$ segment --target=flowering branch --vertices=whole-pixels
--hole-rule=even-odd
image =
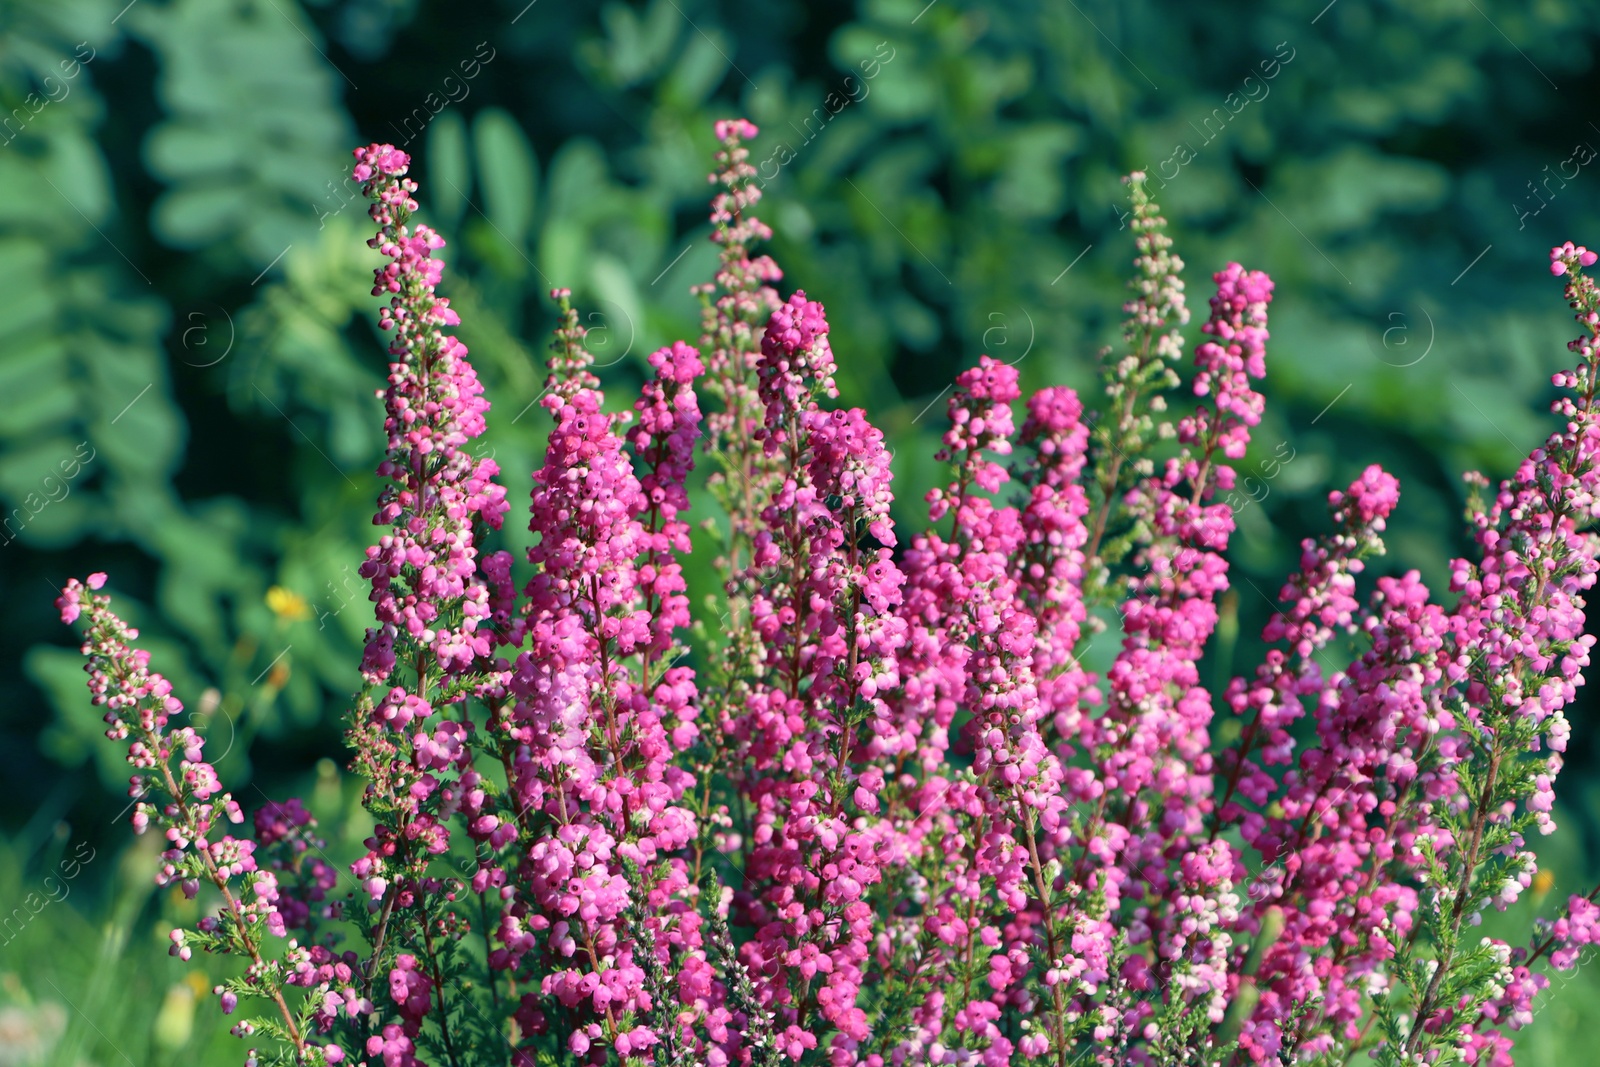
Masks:
[[[1188,314],[1166,224],[1137,174],[1130,176],[1138,259],[1121,355],[1105,367],[1107,415],[1058,385],[1024,396],[1018,371],[983,354],[955,380],[925,529],[895,529],[890,449],[863,409],[838,407],[836,343],[820,301],[778,294],[746,144],[758,131],[739,119],[718,124],[712,223],[720,266],[703,296],[701,343],[659,347],[632,405],[608,406],[571,294],[560,289],[544,404],[554,425],[531,485],[527,558],[489,548],[509,507],[494,462],[467,453],[489,410],[440,286],[442,238],[418,223],[408,156],[383,144],[355,152],[384,263],[373,272],[390,359],[377,539],[361,568],[375,603],[347,737],[373,824],[346,903],[304,804],[270,803],[256,814],[254,841],[217,834],[218,815],[242,822],[191,730],[167,727],[181,706],[91,580],[69,583],[58,603],[67,622],[86,614],[91,696],[133,762],[134,826],[168,836],[159,882],[217,889],[222,909],[172,940],[248,958],[247,975],[216,987],[224,1012],[260,996],[284,1063],[365,1067],[722,1064],[1206,1064],[1324,1062],[1510,1064],[1508,1032],[1531,1021],[1533,997],[1600,937],[1597,896],[1576,897],[1523,948],[1467,934],[1487,907],[1505,908],[1535,877],[1528,832],[1552,833],[1553,786],[1571,730],[1564,716],[1591,656],[1583,602],[1597,575],[1599,290],[1583,272],[1598,256],[1569,243],[1551,253],[1581,325],[1576,369],[1555,374],[1561,428],[1485,501],[1471,494],[1476,558],[1451,564],[1452,605],[1437,604],[1414,570],[1357,586],[1399,501],[1399,482],[1375,465],[1329,499],[1332,530],[1308,540],[1264,630],[1265,657],[1214,694],[1199,675],[1229,582],[1230,491],[1263,411],[1271,279],[1233,263],[1220,270],[1188,382],[1196,408],[1168,416]],[[713,460],[708,521],[727,598],[696,621],[684,579],[698,458]],[[1120,640],[1103,678],[1082,662],[1115,605]],[[1214,700],[1241,718],[1235,743],[1213,742]],[[1339,632],[1355,645],[1348,664],[1330,662]]]

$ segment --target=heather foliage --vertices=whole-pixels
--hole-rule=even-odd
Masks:
[[[262,808],[248,839],[194,729],[172,725],[182,705],[110,608],[103,573],[69,584],[59,602],[66,621],[85,617],[91,691],[115,739],[129,742],[135,829],[165,833],[163,880],[216,903],[196,929],[172,931],[172,952],[221,951],[249,958],[245,975],[216,988],[225,1012],[250,1004],[251,1061],[399,1066],[477,1063],[1213,1064],[1510,1062],[1508,1032],[1529,1021],[1538,991],[1600,936],[1600,908],[1579,895],[1523,947],[1473,935],[1483,912],[1514,902],[1536,873],[1527,835],[1552,832],[1552,785],[1570,734],[1564,714],[1590,658],[1583,597],[1594,581],[1600,294],[1584,271],[1597,255],[1568,243],[1550,256],[1582,327],[1575,368],[1556,373],[1558,430],[1469,513],[1479,552],[1453,566],[1449,596],[1437,602],[1414,571],[1358,583],[1400,498],[1398,482],[1375,466],[1329,499],[1331,522],[1283,584],[1260,666],[1213,693],[1200,673],[1227,581],[1235,469],[1263,412],[1272,281],[1235,263],[1221,269],[1190,361],[1182,265],[1139,173],[1129,176],[1136,264],[1123,347],[1106,355],[1103,411],[1061,386],[1023,398],[1016,369],[983,355],[955,381],[926,526],[907,535],[891,522],[891,454],[864,410],[835,408],[837,362],[821,302],[778,292],[743,120],[720,123],[712,218],[720,258],[697,343],[662,347],[636,401],[608,407],[565,290],[542,403],[555,421],[528,507],[534,542],[524,561],[492,546],[510,505],[495,462],[471,453],[488,409],[440,286],[442,238],[416,222],[407,155],[383,144],[356,152],[382,257],[373,289],[392,340],[378,537],[360,568],[376,607],[346,736],[376,829],[347,876],[323,860],[312,814],[296,799]],[[681,569],[696,537],[716,540],[726,595],[694,613]],[[1110,668],[1097,676],[1079,658],[1096,639],[1118,645]],[[1336,633],[1355,635],[1359,655],[1340,669],[1325,663]],[[690,499],[690,472],[709,463],[710,500]],[[1237,742],[1213,740],[1216,715],[1239,717]]]

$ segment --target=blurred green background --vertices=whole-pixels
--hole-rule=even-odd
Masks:
[[[389,140],[414,153],[425,218],[450,240],[446,286],[495,409],[487,437],[517,500],[542,444],[541,367],[555,284],[575,289],[603,375],[625,397],[655,346],[699,333],[691,285],[708,279],[714,259],[705,216],[712,119],[744,113],[764,129],[754,148],[785,291],[801,287],[828,306],[845,402],[867,407],[896,448],[902,521],[915,521],[931,479],[942,388],[984,351],[1021,367],[1026,386],[1094,383],[1098,349],[1116,339],[1132,249],[1120,173],[1146,168],[1187,264],[1191,307],[1203,321],[1210,274],[1232,258],[1275,277],[1266,420],[1255,436],[1234,558],[1236,588],[1211,667],[1218,679],[1251,668],[1253,639],[1302,536],[1323,526],[1325,490],[1378,461],[1403,479],[1383,569],[1417,568],[1442,591],[1448,558],[1465,550],[1460,473],[1477,468],[1499,478],[1549,430],[1550,379],[1574,330],[1546,263],[1548,246],[1568,238],[1600,245],[1599,8],[1582,0],[1267,1],[1003,0],[531,2],[525,0],[0,0],[0,218],[6,313],[0,319],[0,576],[4,597],[0,683],[0,1067],[237,1062],[244,1055],[208,994],[221,964],[169,961],[162,932],[194,915],[150,885],[155,842],[134,840],[123,818],[127,770],[85,698],[76,650],[50,604],[63,579],[101,569],[183,696],[241,801],[308,794],[337,856],[358,852],[365,831],[354,787],[340,780],[340,714],[351,691],[368,605],[354,569],[371,534],[385,358],[376,338],[367,219],[348,173],[353,144]],[[1581,704],[1561,793],[1563,833],[1540,844],[1553,878],[1499,926],[1509,937],[1600,874],[1600,716],[1592,699]],[[1594,1063],[1600,968],[1582,968],[1556,989],[1520,1040],[1522,1064]],[[706,560],[696,560],[696,595],[713,593]]]

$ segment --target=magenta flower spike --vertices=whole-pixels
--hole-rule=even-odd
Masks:
[[[1103,366],[1104,410],[1060,384],[1027,392],[1019,369],[981,354],[952,383],[925,524],[897,530],[892,449],[865,409],[838,404],[852,348],[813,295],[778,293],[743,119],[718,123],[711,238],[719,253],[696,347],[676,340],[646,357],[632,402],[609,403],[569,290],[554,290],[558,319],[542,406],[552,426],[531,481],[527,552],[497,548],[508,503],[495,461],[473,455],[490,410],[441,287],[443,238],[419,223],[407,155],[383,144],[355,152],[384,263],[373,271],[390,358],[376,539],[361,568],[375,604],[346,739],[372,829],[356,854],[333,858],[309,806],[296,798],[259,806],[250,839],[223,832],[244,820],[172,690],[110,606],[104,573],[67,583],[58,602],[64,622],[83,622],[91,699],[129,753],[133,827],[166,838],[158,880],[199,901],[200,921],[169,933],[171,954],[230,953],[241,972],[214,987],[221,1015],[281,1064],[404,1067],[827,1064],[831,1067],[1344,1063],[1512,1065],[1512,1032],[1533,1022],[1541,992],[1600,938],[1600,892],[1573,893],[1518,946],[1474,932],[1535,884],[1534,836],[1556,832],[1554,787],[1572,731],[1565,714],[1591,658],[1584,603],[1598,571],[1600,292],[1585,272],[1600,256],[1568,243],[1549,259],[1580,324],[1575,368],[1554,374],[1556,430],[1496,487],[1467,476],[1473,558],[1453,561],[1445,599],[1404,568],[1375,567],[1401,486],[1376,464],[1327,497],[1331,522],[1276,591],[1257,663],[1211,687],[1212,640],[1236,609],[1228,554],[1243,487],[1234,466],[1261,450],[1272,280],[1227,263],[1186,366],[1184,268],[1140,174],[1129,175],[1136,255],[1123,339]],[[689,593],[709,557],[721,592],[698,604]]]

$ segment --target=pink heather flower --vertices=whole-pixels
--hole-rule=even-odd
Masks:
[[[70,579],[57,602],[65,623],[87,618],[83,645],[92,703],[106,709],[107,738],[128,743],[127,761],[137,772],[131,781],[134,827],[141,832],[152,824],[162,829],[169,847],[161,854],[156,876],[157,885],[177,883],[192,900],[202,878],[221,896],[228,923],[225,929],[213,916],[204,917],[195,931],[170,930],[170,954],[187,962],[195,947],[244,955],[254,964],[246,982],[263,991],[280,974],[278,961],[264,960],[262,931],[280,938],[286,933],[272,873],[258,870],[254,842],[219,833],[222,818],[237,825],[245,818],[236,801],[222,790],[215,769],[204,760],[205,738],[191,726],[173,728],[170,721],[184,710],[169,681],[149,669],[149,653],[128,644],[139,636],[110,609],[110,596],[96,593],[105,586],[105,574],[95,573],[86,584]],[[284,1007],[283,1029],[296,1050],[305,1046],[299,1026]],[[234,1009],[237,993],[221,993],[225,1012]]]
[[[628,435],[628,442],[646,466],[636,503],[645,538],[650,544],[650,557],[638,574],[645,587],[645,610],[650,616],[652,633],[647,658],[653,659],[671,650],[674,632],[690,625],[689,605],[679,555],[691,551],[688,523],[679,517],[690,505],[686,483],[694,467],[694,445],[701,432],[702,417],[694,387],[705,368],[694,348],[680,341],[651,355],[648,361],[657,374],[644,387],[634,406],[638,427]],[[688,746],[688,733],[677,739],[680,748]]]
[[[1228,777],[1218,816],[1224,824],[1239,821],[1244,809],[1229,805],[1237,794],[1259,807],[1267,805],[1279,784],[1266,767],[1289,765],[1295,746],[1288,729],[1305,713],[1301,698],[1322,692],[1325,682],[1317,656],[1338,630],[1354,632],[1359,604],[1355,597],[1355,576],[1364,569],[1364,557],[1384,551],[1380,535],[1386,519],[1398,502],[1398,482],[1373,465],[1347,491],[1330,493],[1330,509],[1339,532],[1321,539],[1306,539],[1302,544],[1301,568],[1280,590],[1282,609],[1269,619],[1261,635],[1266,642],[1286,644],[1287,650],[1271,650],[1252,681],[1234,679],[1225,695],[1235,714],[1249,715],[1239,746],[1224,753],[1223,765]],[[1275,892],[1265,887],[1256,899],[1263,908],[1275,906]],[[1246,823],[1247,838],[1265,827],[1253,818]],[[1263,847],[1277,848],[1268,837],[1261,837]],[[1258,751],[1260,764],[1250,759]]]
[[[479,523],[496,530],[507,508],[503,489],[492,481],[499,470],[492,458],[474,459],[462,446],[482,432],[488,405],[462,344],[442,330],[460,321],[446,299],[434,294],[444,265],[431,254],[445,242],[427,226],[407,227],[416,185],[405,178],[407,155],[383,144],[358,150],[358,175],[374,202],[369,212],[381,231],[368,243],[390,257],[389,265],[375,269],[373,295],[391,294],[380,314],[380,327],[393,333],[389,389],[384,394],[390,450],[378,473],[393,480],[381,496],[375,524],[393,527],[368,553],[360,574],[373,582],[379,628],[369,633],[363,674],[371,684],[381,683],[394,667],[397,642],[421,645],[445,673],[460,673],[490,651],[489,637],[478,626],[489,614],[489,592],[478,570]],[[459,626],[434,625],[458,610],[463,615]],[[402,579],[404,567],[417,577]]]
[[[1600,942],[1600,907],[1586,897],[1572,896],[1569,902],[1567,914],[1553,924],[1551,931],[1552,943],[1557,946],[1550,951],[1551,964],[1558,970],[1569,970],[1574,967],[1584,948]]]
[[[255,812],[254,823],[257,840],[261,845],[269,845],[285,839],[297,829],[313,822],[311,814],[297,797],[283,803],[269,802]]]
[[[833,378],[836,368],[827,336],[828,327],[822,305],[808,299],[799,291],[788,302],[774,309],[761,342],[761,358],[757,366],[758,392],[766,407],[765,426],[755,436],[764,441],[768,456],[775,455],[788,439],[799,432],[793,422],[815,407],[817,398],[834,398],[839,394]]]
[[[761,493],[779,476],[773,463],[763,461],[753,443],[765,420],[764,405],[756,387],[755,370],[769,318],[783,303],[772,286],[783,274],[769,256],[752,254],[752,244],[771,239],[771,231],[752,211],[762,195],[745,141],[757,135],[757,128],[744,119],[719,121],[714,129],[721,148],[715,156],[718,169],[709,179],[718,190],[711,203],[712,241],[719,246],[719,265],[713,283],[694,288],[702,301],[702,329],[699,348],[705,362],[704,392],[718,403],[705,419],[706,451],[721,461],[708,480],[712,491],[728,496],[730,565],[735,570],[748,561],[748,548],[758,529]]]
[[[715,135],[718,141],[725,143],[740,140],[750,140],[757,136],[759,132],[758,128],[748,120],[742,119],[720,120],[714,124]]]
[[[490,631],[492,582],[506,577],[503,566],[480,567],[480,545],[487,532],[499,528],[507,506],[493,459],[473,457],[464,447],[483,432],[487,402],[461,342],[443,331],[460,322],[446,299],[436,294],[444,264],[432,255],[444,241],[426,225],[409,225],[417,185],[405,177],[409,157],[388,144],[357,149],[355,176],[373,202],[368,212],[380,231],[368,243],[389,260],[374,270],[373,294],[390,296],[380,313],[379,327],[391,332],[389,388],[384,392],[388,452],[377,473],[388,479],[373,523],[390,528],[369,551],[359,573],[372,582],[378,627],[369,631],[361,670],[372,694],[363,700],[369,719],[353,736],[381,793],[394,798],[394,810],[378,826],[359,876],[368,888],[389,887],[399,872],[447,849],[449,830],[424,806],[441,784],[441,770],[466,771],[470,756],[463,747],[429,743],[428,720],[439,711],[432,687],[474,671],[484,672],[496,640]],[[503,681],[492,675],[475,683],[492,692]],[[458,687],[449,702],[466,695]]]
[[[689,621],[677,553],[689,549],[688,525],[678,517],[688,503],[684,488],[700,417],[693,386],[702,369],[695,350],[683,344],[653,354],[656,375],[635,406],[640,428],[626,434],[627,417],[605,413],[581,343],[581,327],[564,294],[556,294],[564,312],[551,363],[552,389],[546,403],[556,420],[543,467],[535,471],[531,529],[538,537],[528,556],[537,571],[525,589],[528,648],[515,662],[507,689],[516,698],[505,731],[517,747],[507,764],[515,803],[505,812],[528,841],[512,909],[502,913],[492,964],[515,970],[543,939],[550,963],[535,970],[543,994],[610,1028],[623,1013],[641,1011],[651,1003],[628,919],[642,908],[648,925],[688,889],[687,868],[675,855],[696,836],[696,818],[682,800],[695,778],[671,763],[694,738],[695,673],[687,667],[651,668],[676,643],[675,631]],[[629,1047],[647,1048],[653,1035],[634,1032]],[[643,480],[636,474],[630,443],[647,465]],[[692,930],[677,938],[690,950],[699,944]],[[630,883],[626,870],[652,873]],[[480,820],[479,833],[496,832]]]
[[[1330,497],[1331,528],[1305,541],[1262,631],[1266,654],[1214,694],[1206,654],[1228,603],[1233,508],[1221,501],[1263,418],[1271,279],[1232,262],[1220,271],[1187,384],[1198,406],[1168,418],[1188,316],[1179,261],[1140,174],[1129,177],[1137,255],[1121,353],[1105,366],[1105,416],[1059,385],[1024,396],[1017,370],[985,355],[957,376],[924,529],[896,531],[890,451],[864,409],[835,407],[839,366],[823,305],[800,292],[781,300],[746,144],[754,125],[721,121],[711,215],[719,269],[703,296],[701,343],[658,348],[636,398],[608,404],[565,289],[542,404],[554,425],[532,481],[526,561],[488,546],[509,508],[493,461],[470,454],[489,408],[442,296],[441,237],[418,224],[407,155],[385,144],[355,152],[384,262],[373,274],[390,353],[378,536],[362,567],[375,607],[349,739],[374,825],[347,890],[301,800],[269,801],[253,814],[254,840],[221,832],[243,820],[171,690],[101,593],[105,574],[68,582],[56,606],[84,629],[91,699],[129,755],[134,828],[163,835],[157,878],[203,908],[193,929],[172,929],[169,952],[224,951],[247,958],[243,981],[213,989],[226,1015],[252,992],[276,1017],[232,1032],[286,1034],[295,1062],[400,1067],[455,1061],[482,1029],[512,1035],[512,1067],[549,1057],[727,1065],[816,1059],[858,1065],[1198,1062],[1236,1035],[1241,1063],[1340,1060],[1363,1038],[1397,1061],[1511,1065],[1509,1033],[1533,1020],[1537,995],[1600,939],[1599,892],[1577,896],[1522,949],[1470,930],[1536,883],[1530,832],[1549,832],[1574,698],[1592,651],[1584,602],[1600,571],[1599,291],[1585,272],[1600,256],[1567,242],[1550,253],[1580,325],[1574,368],[1553,374],[1559,429],[1496,488],[1470,474],[1474,559],[1451,561],[1447,607],[1409,570],[1357,585],[1399,502],[1399,482],[1375,465]],[[697,447],[704,452],[722,593],[688,663],[690,517]],[[1103,678],[1083,665],[1115,610],[1117,629]],[[1217,699],[1238,717],[1236,741],[1218,746],[1210,730]],[[1389,996],[1398,1030],[1371,1026],[1377,995]],[[372,943],[335,952],[350,918]]]
[[[366,1051],[368,1056],[380,1058],[385,1067],[421,1067],[415,1055],[415,1047],[411,1035],[407,1035],[401,1025],[391,1024],[383,1027],[381,1034],[374,1034],[366,1040]]]
[[[415,956],[405,953],[396,957],[396,964],[389,974],[390,993],[398,1009],[409,1025],[420,1023],[430,1010],[432,1001],[431,990],[434,983],[418,970],[419,964]]]
[[[1206,503],[1216,489],[1232,485],[1232,471],[1216,456],[1242,457],[1263,402],[1248,380],[1263,376],[1266,311],[1272,288],[1266,276],[1232,264],[1214,277],[1219,288],[1203,331],[1216,338],[1197,347],[1194,394],[1211,402],[1179,422],[1177,437],[1183,448],[1160,475],[1144,477],[1127,496],[1127,504],[1149,533],[1123,610],[1123,645],[1107,675],[1107,712],[1095,724],[1078,724],[1085,741],[1102,754],[1096,767],[1101,787],[1084,856],[1116,867],[1102,877],[1117,884],[1114,898],[1150,896],[1160,903],[1138,916],[1129,940],[1153,942],[1156,968],[1217,1021],[1225,1008],[1232,937],[1222,931],[1237,919],[1239,898],[1232,891],[1244,868],[1229,846],[1213,839],[1204,844],[1205,865],[1190,869],[1187,881],[1173,878],[1158,857],[1181,853],[1202,831],[1214,808],[1209,726],[1213,711],[1209,693],[1200,685],[1199,662],[1217,620],[1216,599],[1227,586],[1224,552],[1234,525],[1228,505]],[[1122,801],[1121,829],[1103,826],[1111,793]]]
[[[825,411],[816,398],[835,395],[823,308],[798,294],[771,315],[758,364],[767,456],[782,456],[782,479],[763,513],[749,574],[751,622],[764,647],[764,670],[743,707],[720,727],[748,756],[750,770],[744,782],[757,815],[744,886],[734,897],[741,921],[758,927],[758,937],[740,950],[763,1006],[778,1006],[815,982],[817,1009],[848,1041],[867,1038],[866,1015],[856,1004],[869,951],[872,914],[865,895],[879,879],[876,841],[852,830],[849,805],[872,800],[853,787],[863,747],[845,711],[859,705],[868,717],[887,713],[882,694],[899,687],[896,654],[904,639],[905,623],[896,615],[902,578],[891,557],[889,450],[860,409]],[[837,924],[818,925],[819,908],[840,916]]]
[[[1264,397],[1250,388],[1248,380],[1265,376],[1264,351],[1268,333],[1265,326],[1273,284],[1263,272],[1247,272],[1235,262],[1214,276],[1219,290],[1212,300],[1212,316],[1201,330],[1215,338],[1200,345],[1195,358],[1200,369],[1193,386],[1196,396],[1211,396],[1215,414],[1202,407],[1192,419],[1181,420],[1178,427],[1179,440],[1186,444],[1204,443],[1207,449],[1219,449],[1230,459],[1242,458],[1249,439],[1249,428],[1258,424],[1265,404]],[[1220,469],[1216,485],[1225,490],[1232,487],[1232,471],[1223,476]]]
[[[1569,241],[1552,249],[1550,254],[1552,275],[1563,276],[1570,270],[1574,269],[1574,263],[1585,267],[1593,265],[1597,259],[1597,254],[1581,246],[1575,246]]]

